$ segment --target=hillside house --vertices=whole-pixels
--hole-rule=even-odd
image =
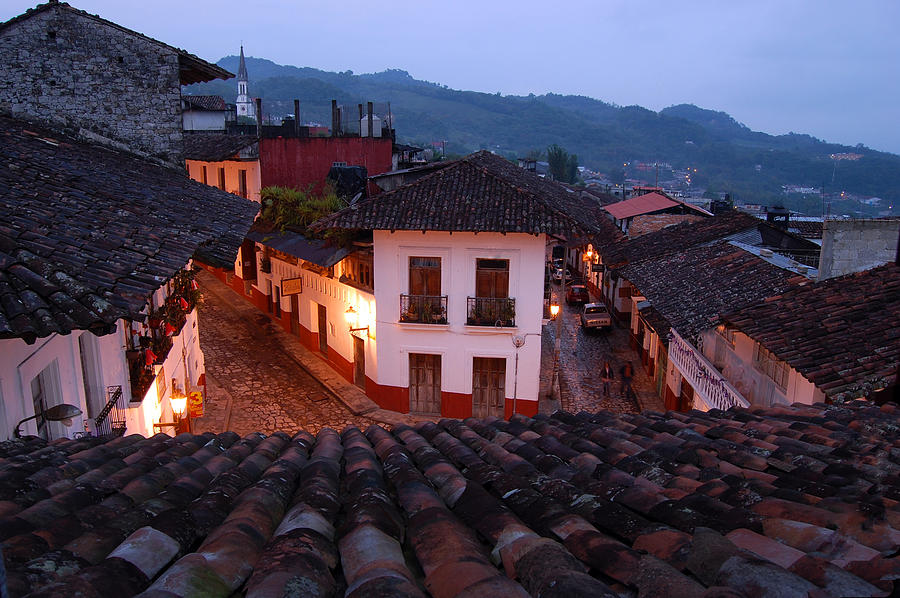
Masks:
[[[630,228],[635,220],[653,215],[680,216],[679,221],[687,220],[692,221],[700,218],[712,216],[712,213],[692,204],[670,197],[658,191],[654,191],[604,206],[605,209],[618,227],[625,233],[630,233]]]

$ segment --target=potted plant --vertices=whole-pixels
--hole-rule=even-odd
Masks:
[[[160,307],[152,309],[148,317],[148,326],[152,329],[158,329],[162,324],[165,318],[165,310]]]
[[[515,316],[515,310],[514,303],[510,300],[505,301],[500,309],[499,318],[501,322],[505,325],[510,325],[514,322]]]
[[[153,337],[147,335],[143,335],[139,337],[139,343],[142,348],[148,348],[152,345],[153,341]]]

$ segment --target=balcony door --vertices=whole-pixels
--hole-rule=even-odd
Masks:
[[[409,383],[410,413],[430,415],[439,415],[441,411],[441,355],[419,354],[410,353],[409,358]]]
[[[476,263],[476,297],[481,298],[507,298],[509,295],[509,260],[501,259],[478,259]]]
[[[475,357],[473,363],[473,372],[472,417],[483,418],[491,416],[504,417],[505,397],[505,373],[506,360],[502,358],[483,358]]]

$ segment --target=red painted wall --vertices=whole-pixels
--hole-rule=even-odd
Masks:
[[[260,157],[261,183],[263,187],[276,185],[304,189],[313,184],[315,191],[320,190],[331,167],[334,162],[344,162],[349,166],[365,166],[369,176],[390,171],[392,166],[392,142],[390,138],[327,137],[323,138],[284,138],[262,139],[260,143]]]

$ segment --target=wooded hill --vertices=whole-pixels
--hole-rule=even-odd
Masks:
[[[423,147],[444,139],[448,153],[463,154],[485,148],[514,159],[555,143],[578,155],[580,164],[601,172],[610,172],[631,161],[668,162],[675,168],[696,168],[693,185],[731,193],[748,203],[777,201],[784,183],[879,197],[896,202],[900,199],[900,156],[866,148],[827,143],[806,134],[770,135],[753,131],[726,114],[687,105],[672,106],[657,113],[638,106],[621,107],[583,96],[544,95],[510,96],[457,90],[413,78],[403,69],[371,74],[335,73],[316,69],[278,65],[265,59],[247,58],[251,95],[264,98],[264,114],[280,115],[292,114],[294,98],[301,101],[301,120],[330,125],[330,100],[355,107],[359,102],[389,102],[398,140]],[[186,93],[222,95],[228,103],[235,100],[236,86],[233,80],[187,86]],[[232,72],[238,72],[238,58],[230,55],[217,63]],[[862,159],[833,161],[830,154],[861,153]]]

